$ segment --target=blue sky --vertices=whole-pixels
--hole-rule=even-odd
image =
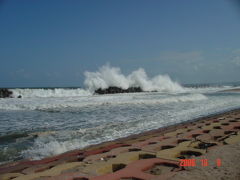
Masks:
[[[181,83],[197,83],[230,82],[239,81],[240,73],[240,10],[239,5],[236,1],[218,0],[203,0],[199,1],[187,0],[149,0],[107,0],[74,0],[66,1],[58,0],[40,0],[36,1],[26,0],[19,1],[15,0],[0,1],[0,87],[77,86],[83,85],[85,71],[95,71],[101,66],[107,63],[121,68],[123,73],[127,74],[140,67],[144,68],[149,76],[160,74],[167,74],[173,79]]]

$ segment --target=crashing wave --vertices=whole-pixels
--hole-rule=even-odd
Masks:
[[[183,92],[184,88],[178,83],[171,80],[171,78],[167,75],[158,75],[152,78],[149,78],[144,70],[145,69],[140,68],[137,70],[126,76],[122,74],[120,68],[114,67],[109,66],[111,65],[105,65],[101,67],[100,67],[98,71],[96,72],[89,72],[87,71],[84,73],[86,78],[84,82],[84,85],[92,92],[94,92],[99,89],[106,89],[110,87],[116,87],[121,88],[125,90],[134,87],[141,88],[141,90],[146,91],[170,92]]]
[[[32,97],[64,97],[87,96],[91,95],[97,91],[101,94],[129,92],[139,92],[146,91],[144,92],[153,91],[172,93],[179,92],[183,92],[186,90],[179,83],[172,81],[168,75],[158,75],[152,78],[149,78],[144,70],[145,69],[140,68],[134,71],[130,74],[126,76],[122,74],[120,68],[114,67],[109,66],[111,65],[105,65],[101,67],[97,72],[91,72],[85,71],[85,79],[84,84],[87,89],[75,88],[72,89],[68,88],[57,88],[49,89],[43,88],[33,89],[27,88],[23,89],[17,88],[19,89],[10,89],[13,93],[12,97],[21,97],[25,98]]]

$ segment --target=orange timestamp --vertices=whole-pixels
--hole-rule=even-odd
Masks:
[[[197,163],[198,165],[197,160],[200,161],[201,166],[204,167],[209,166],[209,162],[208,159],[181,159],[180,162],[180,166],[185,167],[193,167],[197,165]],[[215,162],[218,167],[220,167],[222,163],[221,160],[222,159],[216,159],[216,160]]]

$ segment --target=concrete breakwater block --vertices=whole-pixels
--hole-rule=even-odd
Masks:
[[[13,164],[6,167],[0,168],[0,174],[9,173],[18,173],[16,172],[23,173],[21,172],[25,169],[32,168],[32,170],[34,166],[39,167],[40,165],[44,166],[43,165],[49,166],[45,164],[47,164],[51,163],[56,164],[54,165],[60,164],[64,162],[71,162],[77,160],[82,159],[82,157],[79,157],[78,154],[81,154],[82,151],[76,150],[78,151],[70,152],[69,152],[56,156],[45,158],[41,160],[36,160],[30,161],[32,160],[27,161],[23,161],[16,164]]]
[[[169,138],[169,137],[164,136],[160,136],[158,137],[152,137],[148,139],[143,141],[139,141],[132,144],[132,146],[141,148],[142,147],[153,144],[157,144],[157,143]]]
[[[155,158],[157,154],[143,151],[134,151],[132,152],[126,152],[118,154],[117,156],[106,160],[98,161],[88,165],[84,168],[81,171],[84,173],[94,175],[103,175],[105,174],[114,172],[117,168],[115,168],[119,165],[125,166],[130,163],[136,161],[140,159]]]
[[[23,175],[24,174],[18,173],[5,173],[7,174],[0,175],[0,180],[10,180]]]
[[[62,171],[73,168],[79,166],[83,165],[82,164],[82,162],[74,162],[70,163],[66,163],[58,165],[42,172],[35,173],[19,176],[14,180],[30,180],[43,177],[49,177],[56,176],[62,173]]]
[[[82,154],[85,156],[86,156],[98,154],[108,152],[113,149],[120,147],[126,147],[131,145],[127,144],[112,144],[107,146],[106,146],[99,149],[92,150],[86,151]]]
[[[160,158],[168,159],[178,161],[180,159],[187,159],[191,158],[195,156],[200,156],[206,153],[206,152],[207,151],[199,149],[193,147],[197,144],[201,142],[197,142],[194,144],[193,145],[191,141],[186,141],[179,144],[175,147],[170,149],[162,150],[157,152],[157,157]]]
[[[107,152],[91,155],[87,156],[83,161],[83,162],[92,163],[90,162],[101,161],[106,161],[112,158],[114,158],[120,154],[123,153],[137,151],[141,151],[141,149],[133,147],[134,146],[128,146],[126,147],[121,147],[115,148]]]
[[[38,171],[38,169],[45,168],[47,169],[48,167],[53,166],[66,162],[82,161],[85,157],[90,155],[93,154],[97,154],[119,147],[128,146],[130,145],[122,144],[113,144],[100,149],[93,150],[87,151],[79,150],[75,150],[61,154],[56,156],[50,157],[45,158],[41,160],[36,160],[30,161],[32,160],[27,161],[23,161],[18,163],[13,163],[11,166],[11,164],[8,166],[0,168],[0,174],[11,173],[22,173],[23,170],[25,170],[25,173],[33,171]]]
[[[90,178],[90,180],[116,180],[123,179],[121,180],[128,179],[136,179],[149,180],[158,177],[162,179],[167,179],[167,177],[173,176],[176,172],[181,170],[183,169],[179,166],[179,162],[168,160],[161,159],[157,158],[151,158],[153,159],[148,159],[138,160],[117,171],[113,173],[101,176]]]
[[[77,172],[73,173],[67,173],[52,177],[45,179],[48,180],[90,180],[90,178],[91,176],[86,175],[80,172]]]
[[[235,135],[233,135],[224,140],[225,143],[228,144],[234,144],[240,142],[240,132],[239,132]]]

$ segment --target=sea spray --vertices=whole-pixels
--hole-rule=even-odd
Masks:
[[[127,89],[131,87],[139,87],[144,91],[149,91],[170,92],[184,92],[184,88],[178,83],[171,80],[171,78],[167,75],[158,75],[152,78],[149,78],[146,73],[144,69],[140,68],[139,69],[134,71],[130,74],[126,76],[121,73],[121,69],[116,67],[111,67],[111,66],[107,64],[99,68],[97,72],[90,72],[86,71],[84,74],[86,78],[85,77],[84,85],[92,92],[100,88],[105,89],[109,87],[118,87],[123,89]]]
[[[13,93],[13,97],[17,98],[19,96],[23,98],[41,97],[68,97],[85,96],[89,96],[93,94],[98,88],[105,89],[111,87],[118,87],[123,89],[127,89],[133,87],[140,88],[144,91],[154,91],[172,93],[183,92],[186,90],[181,85],[176,82],[172,81],[168,75],[159,75],[152,78],[148,77],[144,69],[140,68],[134,71],[130,74],[126,76],[122,74],[120,68],[114,67],[109,66],[111,65],[105,65],[100,67],[97,72],[89,72],[87,71],[84,73],[85,77],[84,86],[85,84],[85,89],[79,88],[37,88],[33,89],[27,88],[19,89],[21,88],[10,89]]]

